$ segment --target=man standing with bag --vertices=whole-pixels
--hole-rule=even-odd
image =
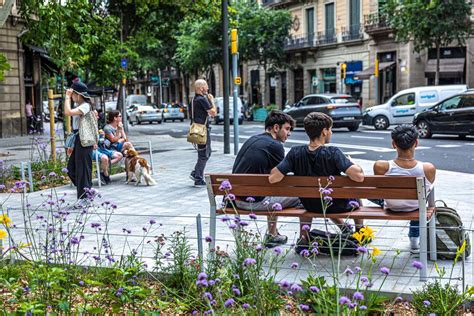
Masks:
[[[207,135],[206,144],[202,145],[197,145],[198,158],[193,171],[191,172],[190,177],[194,182],[194,186],[204,186],[206,184],[203,178],[205,166],[211,154],[211,145],[209,121],[209,116],[214,117],[217,112],[214,103],[214,99],[212,95],[208,94],[208,83],[203,79],[198,79],[195,83],[195,96],[191,105],[191,123],[204,124],[207,128]]]

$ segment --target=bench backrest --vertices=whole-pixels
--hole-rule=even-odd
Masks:
[[[319,189],[326,186],[328,182],[328,177],[290,176],[286,176],[281,182],[274,184],[268,183],[268,175],[244,174],[207,174],[206,179],[210,196],[226,195],[224,191],[218,189],[223,180],[228,180],[232,186],[230,192],[238,196],[280,196],[314,198],[320,198],[320,194]],[[366,176],[363,182],[355,182],[344,176],[337,176],[331,183],[329,187],[334,190],[330,197],[337,198],[356,198],[385,199],[419,199],[419,193],[426,192],[424,188],[424,178],[411,176]],[[417,183],[418,178],[418,185],[422,184],[421,190],[418,190]]]

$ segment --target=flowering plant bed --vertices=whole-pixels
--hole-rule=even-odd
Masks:
[[[169,236],[163,235],[163,227],[156,218],[141,219],[141,224],[131,222],[132,228],[124,226],[120,232],[113,232],[109,224],[120,215],[116,213],[118,206],[102,198],[97,190],[89,189],[87,203],[73,205],[67,202],[67,196],[58,194],[52,189],[44,206],[34,208],[22,202],[22,218],[16,223],[3,210],[0,219],[0,238],[4,241],[0,257],[0,314],[94,314],[201,315],[293,315],[298,314],[359,315],[449,315],[462,314],[461,304],[473,297],[474,288],[459,289],[449,283],[430,282],[422,289],[413,293],[411,298],[389,297],[381,292],[382,285],[391,274],[392,266],[378,266],[378,258],[381,251],[377,248],[368,246],[367,241],[375,237],[373,229],[366,227],[353,237],[359,242],[357,264],[342,271],[335,268],[330,278],[324,278],[315,268],[305,279],[276,279],[282,268],[300,270],[302,265],[297,262],[286,264],[285,259],[294,248],[265,248],[258,225],[252,228],[256,216],[250,215],[248,220],[232,215],[233,196],[230,183],[223,187],[227,194],[228,215],[222,219],[232,233],[235,246],[224,251],[221,247],[211,248],[212,237],[206,237],[207,251],[200,256],[194,251],[186,230],[177,231]],[[311,266],[320,256],[321,245],[314,241],[307,250],[300,253],[302,260]],[[342,276],[348,277],[354,286],[346,290],[340,280]],[[329,261],[328,266],[338,267],[338,256],[323,259]],[[421,263],[415,260],[412,264],[414,273],[421,268]],[[447,272],[437,266],[441,279]],[[465,245],[458,250],[457,258],[462,255]],[[278,210],[279,205],[268,205]],[[374,287],[376,281],[382,284]]]

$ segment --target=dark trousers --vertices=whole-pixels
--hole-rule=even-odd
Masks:
[[[92,156],[93,146],[86,147],[82,147],[79,136],[78,134],[75,139],[74,148],[70,158],[69,159],[67,167],[68,171],[68,175],[72,182],[76,186],[77,192],[77,199],[86,198],[85,188],[92,188]]]
[[[207,141],[205,145],[198,145],[197,151],[198,153],[198,157],[194,170],[193,174],[196,180],[198,181],[203,180],[204,171],[206,164],[208,160],[211,155],[211,142],[210,127],[208,128],[207,137]]]

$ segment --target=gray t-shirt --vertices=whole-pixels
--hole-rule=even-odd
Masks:
[[[106,124],[103,129],[105,134],[105,136],[110,135],[111,135],[114,137],[116,137],[117,133],[117,129],[111,125],[110,124]],[[105,141],[105,146],[106,148],[110,148],[113,147],[111,142],[106,136]]]
[[[88,113],[91,109],[91,105],[88,103],[85,102],[80,105],[74,108],[77,108],[83,113],[82,116]],[[72,126],[73,130],[78,130],[79,128],[79,123],[81,116],[72,116]]]

